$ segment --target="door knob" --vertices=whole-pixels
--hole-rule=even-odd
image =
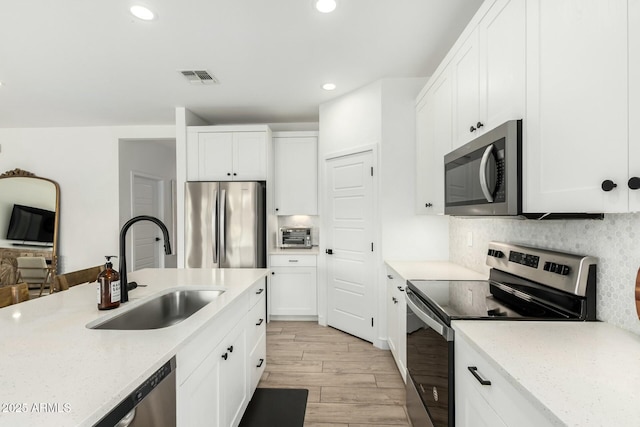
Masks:
[[[628,182],[628,185],[629,189],[634,190],[640,189],[640,178],[638,177],[631,177]]]
[[[608,192],[612,190],[617,187],[617,184],[610,180],[606,180],[602,182],[601,187],[603,191]]]

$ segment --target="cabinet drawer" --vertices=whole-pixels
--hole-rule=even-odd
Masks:
[[[250,311],[247,317],[247,346],[249,350],[252,350],[262,335],[266,333],[266,325],[267,321],[266,316],[266,300],[263,296],[253,307]]]
[[[461,382],[471,383],[471,387],[477,391],[491,408],[497,413],[507,426],[522,427],[543,427],[553,425],[529,399],[509,382],[505,376],[501,373],[481,354],[467,343],[463,337],[458,334],[455,340],[455,361],[456,391],[464,390]],[[483,379],[491,382],[491,385],[483,385],[474,376],[468,367],[476,367],[475,372]],[[455,399],[459,399],[457,391]]]
[[[270,265],[277,267],[291,267],[295,266],[316,267],[316,255],[270,255]]]
[[[266,292],[266,277],[254,283],[249,291],[249,305],[250,309],[260,301],[263,301],[264,305],[264,299]]]
[[[250,390],[251,394],[256,388],[265,369],[267,361],[266,358],[266,334],[262,334],[258,343],[251,353],[249,357],[250,381],[251,386]]]

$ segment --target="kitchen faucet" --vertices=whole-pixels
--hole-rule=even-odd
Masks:
[[[153,222],[161,228],[163,234],[165,254],[170,255],[171,253],[171,249],[168,230],[164,224],[157,218],[150,216],[142,215],[129,219],[123,226],[120,233],[120,268],[119,272],[120,276],[120,302],[124,303],[128,301],[128,289],[126,261],[126,246],[125,239],[127,231],[134,223],[145,220]]]

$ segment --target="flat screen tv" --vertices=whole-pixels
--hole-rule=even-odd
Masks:
[[[7,232],[7,240],[15,240],[25,242],[36,242],[53,243],[55,219],[55,212],[28,206],[14,204]]]

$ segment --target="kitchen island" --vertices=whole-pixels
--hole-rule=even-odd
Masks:
[[[96,283],[81,285],[53,295],[0,309],[0,323],[2,330],[2,351],[0,355],[0,426],[92,426],[154,372],[186,346],[197,347],[191,337],[214,326],[217,318],[223,316],[227,307],[245,298],[255,284],[263,285],[268,269],[146,269],[129,274],[129,280],[138,282],[139,287],[129,292],[130,301],[116,309],[108,311],[97,311]],[[181,323],[166,328],[151,330],[95,330],[86,327],[102,318],[112,317],[139,304],[155,294],[181,287],[225,290],[223,294]],[[177,372],[181,372],[179,357]]]

